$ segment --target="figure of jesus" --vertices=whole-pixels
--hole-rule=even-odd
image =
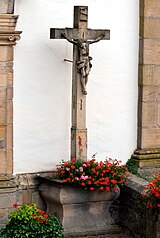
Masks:
[[[85,96],[87,93],[86,87],[88,80],[88,76],[92,66],[91,62],[92,58],[92,57],[89,56],[89,45],[95,43],[99,41],[105,37],[105,33],[104,33],[96,39],[92,41],[87,40],[83,39],[78,39],[76,40],[72,39],[69,37],[64,33],[60,34],[71,43],[77,46],[78,50],[78,56],[77,65],[77,69],[80,74],[80,79],[82,90],[82,92]]]

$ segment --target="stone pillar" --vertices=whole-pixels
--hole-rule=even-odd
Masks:
[[[16,43],[16,41],[20,39],[20,31],[15,31],[16,24],[18,16],[9,13],[13,11],[13,1],[2,0],[0,4],[0,62],[0,175],[8,175],[12,174],[13,170],[13,100],[12,102],[13,96],[13,47]]]
[[[132,156],[136,161],[139,167],[148,167],[160,166],[160,4],[159,0],[140,0],[140,32],[139,55],[139,91],[138,114],[138,136],[137,149]]]

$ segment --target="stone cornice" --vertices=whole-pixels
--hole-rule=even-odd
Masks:
[[[0,31],[0,45],[15,45],[17,40],[20,40],[20,34],[23,32],[21,31],[12,31],[6,32],[8,31],[4,32],[6,31]]]
[[[14,30],[16,26],[17,20],[19,16],[18,15],[10,14],[0,14],[0,30]]]
[[[20,34],[23,32],[21,31],[15,31],[16,23],[17,23],[18,15],[8,14],[0,14],[0,45],[15,45],[17,40],[21,39],[20,38]]]

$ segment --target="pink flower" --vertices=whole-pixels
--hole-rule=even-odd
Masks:
[[[79,177],[84,180],[88,179],[88,176],[81,175],[83,176]]]
[[[81,172],[83,172],[83,167],[80,167],[79,170]]]
[[[70,168],[66,167],[66,170],[69,171],[70,171]]]

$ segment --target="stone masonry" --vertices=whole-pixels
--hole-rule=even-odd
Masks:
[[[142,205],[140,198],[140,194],[144,191],[144,186],[148,184],[149,183],[145,180],[139,177],[130,174],[128,180],[128,185],[124,187],[121,191],[120,197],[115,202],[112,206],[111,211],[112,215],[118,224],[124,229],[126,233],[130,234],[131,237],[136,238],[160,238],[160,210],[155,208],[154,209],[150,209],[143,206]]]
[[[138,133],[137,150],[135,151],[133,156],[136,160],[137,164],[141,167],[160,166],[160,52],[160,33],[159,29],[160,23],[160,4],[158,0],[140,0],[140,30],[139,37],[140,35],[139,48],[139,82],[138,115]]]
[[[16,41],[20,39],[20,31],[15,31],[16,24],[18,16],[11,14],[13,10],[13,1],[1,1],[0,6],[0,46],[0,165],[1,163],[0,170],[0,174],[9,175],[13,174],[13,100],[12,102],[13,96],[13,47],[16,43]]]
[[[18,16],[14,15],[14,0],[1,0],[0,3],[0,227],[4,226],[9,212],[12,208],[12,203],[28,203],[35,202],[39,208],[45,209],[45,206],[42,200],[39,196],[38,189],[38,184],[33,175],[27,175],[12,176],[13,170],[13,95],[13,47],[20,38],[20,31],[16,31],[15,29]],[[137,149],[134,153],[133,156],[140,167],[160,165],[160,92],[160,85],[159,81],[160,69],[160,32],[159,28],[160,22],[160,4],[159,0],[140,0],[140,34],[139,57],[139,89],[138,124],[138,138]],[[123,207],[125,210],[120,214],[125,214],[126,219],[132,224],[135,224],[128,217],[132,214],[132,210],[127,208],[127,202],[130,200],[128,196],[132,196],[128,189],[123,198]],[[153,237],[160,238],[160,233],[159,228],[160,220],[159,216],[156,224],[157,229],[155,229],[158,235]],[[127,220],[123,219],[124,223],[120,225],[126,228],[127,226]],[[150,218],[146,221],[152,228],[152,221]],[[138,221],[142,221],[141,216],[139,219]],[[147,238],[150,238],[148,234]]]
[[[37,179],[36,178],[36,174],[20,174],[22,175],[12,176],[0,176],[0,229],[4,227],[7,221],[7,218],[10,211],[14,209],[13,206],[14,203],[21,205],[25,203],[28,204],[34,203],[36,204],[38,208],[45,210],[45,205],[42,199],[40,198],[39,193],[39,183]]]

